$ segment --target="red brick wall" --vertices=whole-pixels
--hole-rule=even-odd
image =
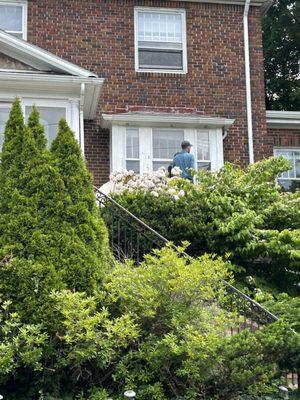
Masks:
[[[300,129],[296,130],[296,129],[292,130],[286,129],[276,129],[268,128],[268,136],[269,146],[266,153],[266,156],[272,156],[274,147],[300,147]]]
[[[87,160],[87,164],[89,169],[92,173],[94,177],[95,184],[99,186],[104,183],[107,182],[110,171],[110,136],[108,130],[101,129],[97,121],[85,121],[85,155]]]
[[[28,0],[28,40],[66,59],[95,72],[106,79],[98,112],[120,112],[135,109],[157,110],[162,107],[167,111],[190,112],[197,112],[204,115],[235,118],[236,122],[230,130],[224,144],[225,159],[246,165],[248,161],[246,104],[244,62],[243,31],[243,6],[188,2],[120,0]],[[163,74],[136,73],[134,66],[134,5],[138,5],[185,8],[187,17],[188,75]],[[251,6],[250,19],[250,36],[255,156],[258,160],[265,155],[268,149],[264,97],[263,60],[261,34],[261,18],[259,9]],[[109,155],[108,150],[108,135],[100,132],[96,123],[86,125],[86,156],[90,167],[94,174],[97,185],[107,179]]]

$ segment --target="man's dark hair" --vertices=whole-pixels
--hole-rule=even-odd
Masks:
[[[190,142],[186,140],[184,140],[181,144],[182,149],[185,149],[192,146]]]

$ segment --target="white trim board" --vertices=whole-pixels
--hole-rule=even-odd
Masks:
[[[206,3],[227,4],[236,5],[245,5],[245,0],[182,0],[183,2],[187,2]],[[267,7],[274,2],[272,1],[274,0],[252,0],[251,3],[252,6],[257,6]],[[172,1],[179,1],[177,0],[169,0]]]
[[[44,98],[79,99],[83,110],[85,119],[92,119],[95,117],[98,106],[99,99],[104,79],[100,78],[84,78],[72,76],[52,75],[41,75],[22,73],[12,73],[0,72],[0,99],[12,99],[17,96],[23,97]],[[84,93],[82,93],[82,87],[84,84]]]
[[[300,129],[300,111],[271,111],[271,110],[266,112],[267,120],[267,125],[269,128],[280,129]]]
[[[175,127],[198,128],[222,128],[227,129],[236,121],[233,119],[214,117],[209,117],[192,114],[182,114],[160,113],[124,113],[122,114],[102,114],[102,127],[108,128],[114,125],[140,126],[163,127]]]

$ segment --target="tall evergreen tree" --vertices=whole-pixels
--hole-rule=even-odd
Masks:
[[[89,210],[83,202],[77,201],[72,192],[72,185],[67,186],[53,157],[49,150],[39,148],[31,130],[25,126],[18,100],[15,100],[5,132],[3,155],[5,162],[1,164],[0,172],[2,184],[0,190],[0,254],[13,260],[0,270],[0,280],[6,294],[14,300],[17,310],[32,321],[47,315],[46,308],[50,307],[48,297],[52,290],[66,288],[92,293],[98,289],[107,265],[106,259],[107,241],[106,229],[97,213],[95,199],[90,204]],[[40,124],[37,117],[31,127]],[[16,145],[20,152],[15,152],[12,144]]]
[[[105,273],[107,267],[110,259],[110,253],[108,243],[108,234],[104,222],[100,216],[98,208],[96,204],[91,175],[88,171],[78,143],[74,136],[74,134],[68,126],[65,120],[61,120],[59,126],[59,131],[52,144],[51,150],[56,164],[60,172],[72,203],[67,212],[69,221],[73,226],[77,234],[87,247],[88,253],[85,257],[85,263],[96,263],[97,267]],[[101,266],[96,260],[102,260]]]
[[[300,2],[297,0],[275,0],[273,5],[264,19],[263,26],[263,39],[265,62],[266,94],[267,109],[282,110],[300,110],[300,81],[299,77],[300,71]]]
[[[59,250],[52,246],[58,230],[49,230],[48,204],[51,200],[53,205],[63,203],[68,199],[66,195],[64,201],[56,195],[61,193],[57,188],[64,189],[64,185],[57,171],[50,165],[51,157],[39,151],[31,130],[25,126],[19,100],[15,99],[5,130],[2,160],[0,167],[0,258],[5,257],[12,261],[5,263],[0,270],[0,290],[3,294],[3,298],[13,300],[13,306],[25,319],[38,320],[41,315],[49,315],[45,311],[45,307],[50,307],[46,300],[51,290],[65,287],[59,276],[59,271],[55,262],[59,255]],[[46,182],[46,186],[41,183]]]
[[[39,150],[43,150],[45,149],[47,144],[47,140],[44,133],[44,128],[39,119],[40,117],[38,110],[35,105],[34,107],[33,105],[32,111],[29,117],[28,122],[28,126],[31,130],[32,132],[38,148]]]
[[[8,178],[8,176],[12,176],[17,177],[20,170],[22,166],[20,164],[21,160],[24,137],[25,125],[19,97],[18,99],[17,97],[13,103],[9,118],[6,125],[4,133],[4,139],[1,156],[1,187]]]

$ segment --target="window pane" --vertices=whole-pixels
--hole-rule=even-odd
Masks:
[[[40,123],[44,126],[45,130],[45,134],[47,138],[49,147],[55,138],[57,134],[58,130],[58,125],[61,118],[66,118],[66,109],[62,107],[51,107],[37,106],[38,110],[40,113]],[[26,116],[26,120],[27,120],[32,110],[32,106],[26,106],[25,111]]]
[[[0,151],[1,151],[4,139],[4,134],[5,126],[9,116],[10,108],[11,107],[4,107],[0,105]]]
[[[295,158],[295,176],[296,178],[300,178],[300,154],[299,152],[298,157]]]
[[[203,169],[207,171],[210,171],[211,169],[211,163],[209,162],[198,162],[197,165],[198,166],[198,170]]]
[[[197,132],[197,157],[198,161],[205,160],[210,160],[210,150],[209,137],[209,133],[207,132]]]
[[[154,161],[153,164],[153,171],[157,171],[159,168],[164,167],[166,168],[164,169],[167,169],[171,162],[171,161],[166,162],[160,161]]]
[[[126,131],[126,158],[132,158],[139,159],[139,131],[138,129],[134,129],[128,128]]]
[[[139,174],[140,172],[140,162],[138,161],[126,161],[126,168],[128,171],[132,170],[136,173]]]
[[[0,5],[0,29],[8,31],[22,31],[22,18],[23,8],[22,6],[14,5]]]
[[[153,137],[153,159],[163,159],[172,160],[174,156],[177,152],[181,151],[181,143],[184,138],[184,130],[164,129],[153,129],[152,133]]]
[[[164,50],[139,49],[139,67],[142,68],[157,68],[157,69],[161,68],[166,69],[182,70],[183,66],[183,55],[182,51]]]
[[[296,149],[295,150],[287,149],[275,149],[275,156],[284,156],[292,165],[292,169],[283,173],[279,176],[283,179],[299,179],[300,177],[300,150]],[[288,185],[287,184],[286,182],[284,186]]]
[[[157,41],[178,42],[182,42],[182,14],[174,13],[160,13],[144,12],[140,11],[138,14],[138,40],[147,41]]]
[[[300,180],[286,179],[279,179],[278,182],[282,187],[285,190],[283,191],[288,191],[295,192],[296,190],[300,190]]]

